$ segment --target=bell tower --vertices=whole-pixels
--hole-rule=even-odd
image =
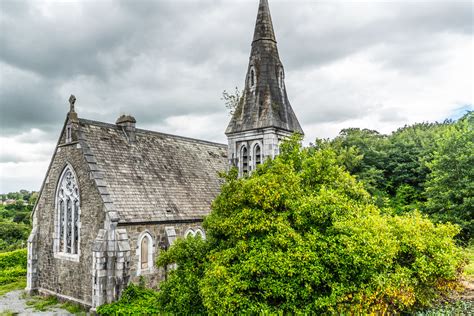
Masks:
[[[304,134],[288,99],[284,80],[285,76],[284,67],[280,60],[268,3],[268,0],[260,0],[246,78],[241,100],[236,108],[225,133],[228,139],[228,155],[230,163],[238,167],[240,176],[246,174],[253,170],[268,157],[274,158],[279,152],[279,141],[296,133]]]

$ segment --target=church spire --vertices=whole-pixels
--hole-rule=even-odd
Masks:
[[[291,133],[296,132],[303,134],[301,127],[295,115],[288,99],[284,82],[284,69],[279,57],[278,49],[270,12],[267,0],[260,0],[256,22],[245,86],[241,101],[234,112],[233,116],[226,130],[226,135],[264,128],[274,128]]]

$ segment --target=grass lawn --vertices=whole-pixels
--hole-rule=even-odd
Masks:
[[[16,290],[21,290],[25,289],[26,285],[26,275],[25,277],[20,279],[20,278],[14,282],[6,284],[0,285],[0,296],[2,296],[9,292]]]

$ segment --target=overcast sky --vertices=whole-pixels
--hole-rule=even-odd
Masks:
[[[80,117],[113,123],[120,114],[127,113],[136,116],[138,127],[225,143],[224,131],[230,118],[221,99],[222,91],[243,87],[259,0],[197,0],[193,1],[135,0],[88,0],[84,1],[0,0],[0,193],[22,189],[39,190],[67,112],[69,94],[77,96],[76,109]],[[294,110],[306,134],[306,143],[318,138],[336,136],[341,128],[362,127],[388,133],[406,124],[455,118],[473,108],[473,3],[469,1],[402,1],[335,1],[269,0],[281,58],[285,67],[287,91]]]

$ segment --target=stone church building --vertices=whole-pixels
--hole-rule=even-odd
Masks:
[[[215,143],[136,128],[136,119],[131,116],[121,116],[112,124],[80,118],[75,109],[75,97],[71,96],[69,110],[33,212],[33,228],[28,241],[28,258],[27,291],[51,295],[92,307],[116,300],[129,282],[137,282],[142,275],[150,286],[156,286],[165,278],[167,271],[154,265],[157,256],[177,239],[189,235],[199,235],[205,239],[205,232],[201,226],[203,219],[210,211],[211,202],[219,193],[221,181],[217,173],[227,170],[231,164],[237,166],[241,175],[249,173],[267,158],[277,156],[280,141],[295,132],[303,132],[288,100],[284,80],[285,74],[279,55],[267,0],[260,1],[243,95],[225,132],[228,138],[228,145]]]

